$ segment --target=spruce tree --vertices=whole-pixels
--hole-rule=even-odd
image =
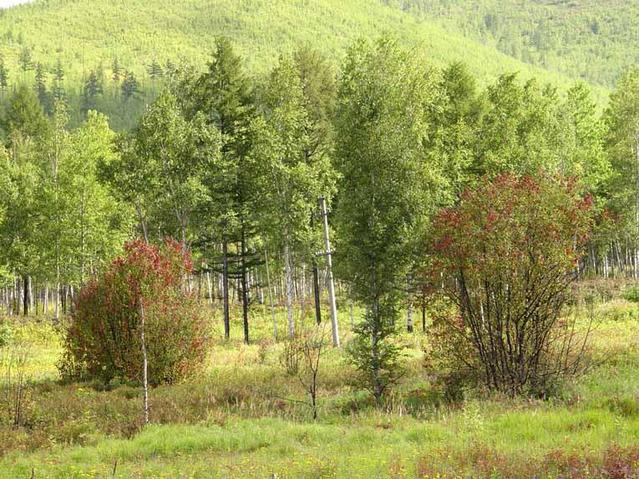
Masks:
[[[9,76],[7,67],[5,64],[4,58],[1,54],[0,57],[0,89],[5,90],[7,89],[8,85]]]
[[[139,94],[140,89],[139,84],[134,74],[130,71],[126,71],[121,85],[121,91],[125,102],[127,102],[134,97]]]
[[[24,46],[21,50],[19,56],[19,63],[22,70],[24,72],[31,70],[33,67],[32,53],[30,47]]]
[[[38,99],[44,110],[47,114],[51,114],[53,111],[53,103],[52,99],[51,94],[48,90],[46,82],[47,80],[46,75],[46,71],[41,63],[36,63],[35,82],[35,86],[38,98]]]
[[[215,50],[207,71],[196,81],[191,103],[187,107],[191,115],[201,113],[208,124],[215,126],[221,135],[221,151],[216,167],[209,170],[204,180],[208,198],[207,217],[212,219],[212,224],[208,225],[202,239],[206,242],[222,243],[221,268],[223,279],[225,337],[229,339],[230,329],[229,296],[229,278],[236,277],[240,280],[243,311],[244,339],[249,342],[248,310],[249,306],[248,271],[253,265],[256,257],[250,249],[252,238],[256,235],[255,222],[252,217],[251,192],[253,178],[247,166],[250,145],[249,126],[254,110],[251,95],[251,84],[243,68],[241,58],[235,53],[229,39],[217,38]],[[228,247],[234,243],[239,244],[239,251],[234,256]]]
[[[52,91],[52,95],[55,102],[63,101],[65,97],[64,83],[64,79],[65,73],[60,58],[58,58],[53,72],[54,76],[54,81]]]
[[[103,86],[96,72],[92,69],[83,87],[81,110],[85,113],[91,110],[97,110],[97,100],[103,92]]]

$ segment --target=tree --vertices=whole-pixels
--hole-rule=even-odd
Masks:
[[[481,132],[476,147],[475,161],[472,166],[473,172],[480,177],[484,175],[495,176],[504,172],[512,172],[520,174],[533,173],[541,169],[546,171],[557,172],[564,161],[566,153],[561,147],[561,139],[564,131],[558,117],[559,100],[556,91],[550,88],[541,89],[533,79],[522,85],[515,74],[501,76],[495,84],[489,86],[486,92],[486,110],[481,123]]]
[[[1,248],[5,255],[11,271],[23,282],[22,294],[23,314],[28,314],[30,303],[30,291],[31,277],[41,266],[38,223],[34,220],[40,213],[38,206],[38,196],[40,176],[39,166],[41,154],[38,143],[47,136],[49,130],[46,118],[37,98],[31,89],[24,85],[15,92],[9,103],[5,127],[8,132],[9,153],[3,166],[4,183],[9,185],[5,199],[5,218],[0,235]]]
[[[582,254],[592,226],[592,196],[581,197],[579,185],[573,180],[565,180],[540,173],[534,177],[505,174],[484,182],[464,193],[458,205],[442,210],[435,219],[433,249],[435,257],[430,273],[440,284],[444,278],[445,292],[457,307],[457,314],[444,320],[438,339],[438,347],[445,349],[448,356],[455,359],[454,366],[467,368],[489,388],[513,395],[524,393],[546,395],[559,379],[576,372],[581,364],[584,342],[579,341],[570,320],[559,321],[562,309],[569,296],[569,288],[576,279],[576,266]]]
[[[289,333],[291,337],[295,334],[293,307],[293,270],[295,253],[307,261],[312,258],[318,248],[312,232],[310,219],[317,206],[317,199],[331,189],[331,166],[326,155],[315,154],[314,148],[320,147],[319,143],[311,144],[310,134],[314,127],[319,128],[318,123],[311,125],[301,78],[292,59],[283,57],[271,74],[264,92],[265,125],[270,131],[268,145],[261,143],[257,147],[262,154],[268,186],[263,194],[268,214],[264,218],[264,228],[273,244],[282,252],[285,270],[286,302]]]
[[[130,208],[115,199],[105,186],[98,181],[98,164],[103,161],[110,162],[116,154],[113,150],[114,134],[109,127],[107,118],[101,114],[91,111],[85,123],[75,130],[69,135],[67,149],[59,169],[57,182],[63,204],[59,216],[61,228],[62,271],[67,284],[81,286],[105,266],[118,252],[130,233]]]
[[[112,78],[113,82],[117,84],[121,81],[122,77],[127,73],[123,71],[123,70],[119,62],[119,60],[117,56],[113,59],[113,60],[111,68],[112,72]]]
[[[476,148],[481,132],[481,124],[484,113],[484,104],[478,92],[475,79],[464,63],[453,63],[443,70],[439,84],[440,95],[437,100],[437,105],[429,111],[431,118],[430,131],[428,139],[428,154],[435,161],[441,162],[444,166],[443,171],[448,181],[450,192],[457,196],[463,191],[464,187],[475,179],[476,175],[473,169],[476,153]]]
[[[164,73],[163,69],[161,65],[157,60],[158,59],[154,59],[150,65],[147,68],[148,73],[152,80],[155,81],[159,80],[164,74]]]
[[[333,145],[334,135],[332,120],[334,116],[337,92],[335,72],[332,66],[322,54],[307,45],[296,50],[293,55],[293,61],[300,79],[302,91],[302,101],[306,114],[307,120],[305,124],[307,140],[303,154],[305,162],[313,168],[325,168],[324,175],[326,182],[322,196],[330,198],[334,195],[332,167],[329,162],[330,158],[330,151]],[[309,253],[312,259],[314,297],[317,323],[321,323],[321,312],[318,262],[314,251],[320,249],[313,245]],[[317,215],[311,212],[310,231],[311,235],[317,231],[315,219]],[[333,329],[334,342],[339,343],[339,335],[334,320]],[[318,238],[312,238],[314,243],[319,244]]]
[[[427,161],[423,147],[428,126],[427,110],[437,89],[426,71],[420,70],[407,52],[400,49],[393,39],[383,38],[371,45],[361,41],[350,48],[344,65],[337,112],[337,134],[335,164],[340,176],[337,201],[337,231],[336,260],[342,279],[350,285],[353,296],[365,306],[365,316],[355,329],[356,336],[350,348],[351,358],[361,373],[365,384],[379,403],[385,391],[399,378],[399,349],[392,340],[408,273],[414,260],[415,243],[421,241],[429,211],[434,206],[439,188],[439,164]]]
[[[5,127],[10,137],[13,132],[18,132],[22,135],[33,138],[38,138],[47,132],[47,120],[42,107],[38,100],[37,96],[25,85],[21,85],[10,99],[9,104],[5,118]]]
[[[30,47],[25,46],[21,49],[18,60],[21,68],[23,72],[30,71],[33,67],[32,53]]]
[[[47,114],[51,114],[53,111],[53,103],[51,95],[47,87],[46,80],[46,71],[41,63],[36,63],[35,86],[38,99],[44,110]]]
[[[0,54],[0,89],[5,90],[7,89],[9,76],[8,69],[5,63],[4,57]]]
[[[617,88],[610,97],[610,104],[605,115],[606,128],[605,146],[611,162],[614,174],[611,180],[610,189],[612,195],[611,206],[619,217],[621,227],[632,251],[632,273],[635,278],[639,277],[639,68],[635,68],[626,72],[618,83]]]
[[[65,74],[60,58],[58,58],[53,72],[54,74],[54,82],[52,90],[52,95],[54,103],[62,101],[65,99],[64,78]]]
[[[247,276],[248,269],[255,262],[255,255],[248,250],[251,237],[255,235],[253,212],[254,208],[253,172],[247,163],[252,160],[248,157],[251,141],[249,129],[254,113],[254,109],[250,82],[244,71],[241,58],[235,53],[229,39],[221,37],[216,39],[214,53],[206,71],[195,83],[190,105],[184,105],[191,117],[201,111],[207,123],[216,127],[221,137],[220,152],[216,165],[207,172],[203,179],[206,190],[207,200],[202,209],[202,216],[206,219],[202,225],[201,239],[203,244],[218,242],[222,244],[221,267],[223,286],[224,318],[225,338],[230,337],[229,278],[232,274],[239,275],[241,290],[245,342],[249,342],[249,327],[248,322],[249,296]],[[229,245],[234,242],[239,243],[236,272],[231,269]]]
[[[139,84],[134,74],[129,71],[125,71],[121,86],[121,92],[125,102],[127,102],[134,97],[139,94],[140,90]]]
[[[82,92],[81,109],[85,115],[88,111],[97,109],[97,100],[103,93],[103,85],[95,70],[92,70],[84,84]]]
[[[160,176],[155,180],[159,188],[157,199],[166,198],[167,207],[174,215],[177,229],[167,231],[180,239],[185,249],[189,249],[190,242],[189,231],[192,214],[201,202],[205,193],[202,183],[202,177],[206,169],[213,168],[217,153],[218,139],[217,134],[205,125],[202,118],[199,114],[190,121],[185,118],[176,98],[168,91],[162,93],[143,115],[135,132],[136,152],[145,164],[157,165],[155,170]]]

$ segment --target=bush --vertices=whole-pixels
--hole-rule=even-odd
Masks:
[[[447,350],[462,365],[470,369],[492,389],[513,395],[523,393],[545,394],[559,379],[579,369],[584,343],[575,336],[572,320],[560,317],[562,309],[570,294],[570,288],[575,279],[579,260],[591,226],[591,198],[581,198],[574,182],[542,176],[538,178],[503,175],[491,182],[487,181],[477,188],[464,193],[458,206],[443,211],[436,219],[434,228],[436,232],[434,268],[437,278],[442,271],[448,279],[445,285],[446,295],[457,305],[458,313],[447,318],[444,334],[439,335],[440,340],[449,342]]]
[[[201,314],[195,296],[184,290],[185,279],[191,270],[190,258],[176,242],[168,241],[160,246],[147,245],[139,240],[125,245],[125,254],[113,261],[105,273],[82,288],[65,337],[65,350],[61,371],[67,377],[81,377],[98,378],[107,382],[116,377],[131,381],[142,381],[143,360],[141,337],[141,311],[144,315],[144,327],[148,360],[149,383],[155,385],[177,381],[192,373],[202,364],[206,354],[209,336],[208,323]]]
[[[9,323],[0,319],[0,348],[1,348],[9,344],[13,336],[11,327],[10,327]]]

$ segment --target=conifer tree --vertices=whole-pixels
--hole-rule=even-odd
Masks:
[[[93,69],[85,82],[82,92],[82,101],[81,108],[85,115],[88,111],[97,109],[97,100],[103,93],[103,87],[100,79],[96,72]]]
[[[54,81],[52,91],[52,95],[54,103],[62,101],[65,99],[64,79],[65,75],[64,69],[60,58],[58,58],[53,72],[54,76]]]
[[[251,204],[252,175],[248,167],[250,143],[249,127],[254,110],[249,79],[244,71],[241,58],[235,53],[229,39],[217,38],[215,49],[207,70],[196,83],[190,105],[185,105],[191,116],[201,112],[207,123],[216,127],[221,136],[220,155],[216,167],[209,170],[204,180],[208,198],[206,210],[211,222],[204,231],[203,240],[222,243],[221,269],[223,281],[225,338],[229,338],[230,331],[229,292],[229,278],[237,276],[240,281],[243,311],[244,341],[249,342],[248,310],[250,301],[248,287],[248,271],[257,257],[249,250],[252,237],[256,235]],[[234,256],[228,247],[234,243],[239,244],[239,251]]]
[[[9,76],[8,69],[5,63],[4,58],[1,54],[0,56],[0,89],[5,90],[7,89],[8,85]]]
[[[30,47],[24,46],[21,50],[19,56],[19,63],[21,68],[23,72],[29,71],[29,70],[33,69],[33,64],[32,53]]]

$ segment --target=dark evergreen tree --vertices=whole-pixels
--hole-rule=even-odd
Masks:
[[[64,78],[65,74],[60,58],[58,58],[53,72],[54,76],[54,80],[52,92],[53,98],[55,102],[63,101],[65,97],[64,84]]]
[[[149,75],[153,81],[157,81],[158,80],[163,76],[164,72],[162,67],[158,61],[154,59],[147,69]]]
[[[121,66],[117,57],[115,57],[112,63],[112,79],[116,84],[119,83],[123,76],[123,70]]]
[[[215,126],[221,134],[222,142],[219,163],[216,168],[210,170],[204,180],[209,198],[206,215],[210,223],[212,217],[214,224],[208,224],[204,230],[202,243],[222,243],[221,267],[224,283],[224,317],[225,337],[229,337],[230,325],[228,287],[229,277],[240,279],[243,308],[245,341],[248,342],[248,296],[247,273],[255,256],[250,253],[250,244],[255,234],[254,226],[249,217],[250,210],[247,184],[252,180],[245,167],[250,144],[247,133],[253,110],[250,82],[243,69],[241,58],[234,52],[230,41],[220,37],[216,41],[216,48],[208,69],[196,83],[190,104],[186,106],[192,116],[199,113],[204,115],[208,123]],[[229,247],[232,243],[240,244],[239,251],[235,256],[230,253]]]
[[[41,63],[36,63],[35,82],[35,87],[37,94],[38,99],[44,110],[47,114],[52,114],[53,110],[53,102],[51,94],[48,90],[46,82],[47,82],[47,75],[46,71]]]
[[[4,57],[0,55],[0,89],[5,90],[8,86],[8,77],[9,77],[7,68],[4,61]]]
[[[139,84],[134,74],[130,71],[126,71],[121,85],[121,92],[125,102],[127,102],[132,98],[136,96],[140,91]]]
[[[22,49],[19,55],[19,62],[21,69],[25,72],[33,69],[33,65],[32,54],[31,49],[25,45]]]
[[[97,99],[103,92],[103,88],[101,80],[95,71],[91,71],[83,87],[81,108],[85,115],[88,111],[97,109]]]
[[[7,111],[5,121],[5,128],[10,135],[14,132],[18,132],[25,136],[34,138],[42,136],[47,131],[48,123],[42,107],[35,93],[27,85],[21,85],[11,97]]]

